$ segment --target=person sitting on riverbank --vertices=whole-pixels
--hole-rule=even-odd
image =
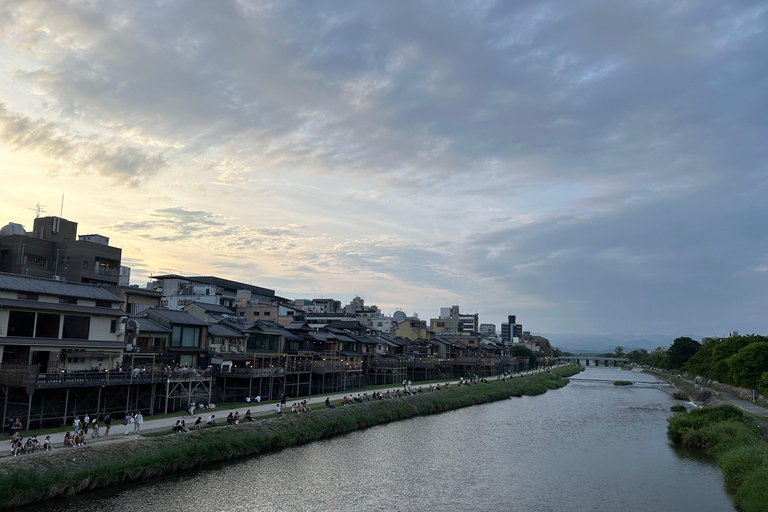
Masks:
[[[32,440],[33,439],[29,438],[23,443],[22,448],[22,452],[25,453],[31,453],[33,450]]]
[[[285,413],[283,413],[281,409],[280,404],[276,404],[275,409],[276,414],[277,414],[282,417],[286,416],[285,415]]]
[[[329,396],[325,400],[325,404],[328,408],[332,409],[336,407],[332,405],[331,405]]]
[[[51,435],[47,435],[43,443],[42,447],[44,451],[53,451],[52,442],[50,436]]]
[[[17,456],[23,452],[23,444],[21,440],[17,437],[16,439],[12,440],[11,451],[11,452],[13,456]]]
[[[236,411],[234,415],[234,425],[238,425],[240,420],[240,416],[239,411]]]
[[[205,424],[210,425],[214,426],[216,424],[215,419],[215,415],[211,414],[207,419]]]
[[[172,430],[175,433],[181,433],[181,420],[177,420],[175,424],[173,425]]]
[[[311,409],[309,405],[309,401],[310,400],[306,399],[302,402],[304,412],[311,412]]]
[[[384,396],[388,399],[391,398],[390,392],[391,391],[387,390]]]
[[[31,440],[32,448],[32,452],[37,451],[41,449],[41,446],[36,436],[32,436]]]
[[[83,431],[81,430],[75,437],[74,441],[76,446],[83,446],[86,444],[85,441],[85,436]]]
[[[428,388],[428,391],[431,392],[433,391],[433,387],[431,383]]]
[[[228,417],[227,415],[226,421],[228,425],[234,425],[234,416],[232,412],[229,412]]]
[[[245,414],[244,417],[244,419],[250,421],[254,421],[251,415],[251,413],[250,409],[248,409]]]
[[[202,416],[198,417],[194,424],[194,428],[197,430],[201,430],[202,428]]]
[[[75,445],[75,438],[71,432],[67,431],[64,437],[64,446],[70,446],[74,447]]]
[[[188,433],[189,431],[189,430],[186,426],[185,420],[181,420],[181,432],[184,433]]]

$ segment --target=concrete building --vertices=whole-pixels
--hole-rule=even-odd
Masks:
[[[178,310],[194,302],[212,304],[223,306],[234,311],[237,306],[246,306],[250,304],[280,302],[286,302],[287,300],[276,296],[274,290],[264,288],[213,276],[184,276],[174,274],[155,276],[149,288],[160,293],[162,297],[160,306]]]
[[[120,281],[121,263],[121,249],[109,245],[109,238],[98,234],[77,235],[77,223],[58,217],[39,217],[34,220],[33,231],[28,233],[20,224],[10,223],[0,229],[0,272],[47,278],[58,278],[71,282],[105,285],[118,285]]]
[[[496,324],[480,324],[478,331],[484,336],[497,337],[496,328]]]

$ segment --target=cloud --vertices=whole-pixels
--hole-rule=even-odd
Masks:
[[[45,156],[61,179],[74,171],[136,186],[135,203],[149,189],[184,207],[147,207],[111,228],[151,244],[189,244],[218,253],[209,265],[238,274],[240,257],[280,258],[253,269],[296,290],[313,289],[326,278],[347,284],[356,279],[382,295],[412,294],[423,312],[455,300],[499,321],[512,310],[549,331],[643,330],[700,331],[691,324],[729,321],[762,327],[753,306],[765,296],[754,284],[763,278],[765,227],[768,157],[763,149],[768,111],[765,25],[768,15],[764,2],[568,2],[366,3],[339,7],[332,2],[252,4],[225,0],[215,2],[49,3],[30,0],[0,6],[0,59],[8,64],[4,83],[13,87],[0,111],[0,140],[11,149]]]
[[[162,169],[166,164],[164,155],[157,153],[152,154],[138,147],[127,146],[116,140],[94,140],[82,139],[68,134],[64,127],[51,121],[35,120],[21,114],[9,111],[5,105],[0,102],[0,139],[10,148],[17,151],[33,151],[46,157],[58,165],[73,168],[75,173],[93,173],[130,186],[135,186]]]

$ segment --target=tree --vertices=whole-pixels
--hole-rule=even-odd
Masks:
[[[668,363],[670,368],[676,369],[680,369],[694,354],[700,350],[701,345],[690,337],[680,337],[675,339],[673,344],[668,351]]]
[[[531,350],[523,345],[516,345],[511,346],[510,353],[513,357],[527,357],[529,360],[529,364],[532,368],[536,365],[537,355]]]
[[[708,377],[723,383],[734,384],[731,366],[727,363],[727,359],[738,353],[740,350],[753,343],[760,342],[768,342],[768,338],[762,336],[751,334],[753,335],[733,336],[723,340],[713,346],[712,351],[712,360],[710,366],[710,371]]]
[[[760,384],[762,374],[768,371],[768,343],[764,342],[755,342],[745,347],[727,360],[731,370],[733,382],[738,386],[754,389]]]
[[[623,357],[624,353],[624,347],[622,346],[617,346],[614,350],[614,354],[612,354],[616,357]]]

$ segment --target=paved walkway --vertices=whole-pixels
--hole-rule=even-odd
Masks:
[[[195,416],[186,418],[187,427],[191,430],[197,417],[201,416],[204,423],[209,415],[214,414],[216,418],[217,426],[227,426],[226,419],[230,411],[234,413],[240,411],[241,419],[249,408],[256,421],[275,416],[275,402],[263,404],[253,403],[243,407],[235,408],[219,408],[198,411]],[[101,437],[92,438],[90,431],[86,438],[86,447],[106,443],[119,443],[137,440],[137,435],[133,433],[133,425],[130,426],[129,435],[124,435],[125,427],[122,423],[122,418],[114,418],[109,436],[104,436],[105,426],[101,425],[100,429]],[[358,392],[362,395],[362,391],[356,389],[343,392],[307,397],[287,398],[287,405],[284,412],[289,415],[291,404],[304,400],[309,400],[310,406],[314,411],[327,408],[324,404],[325,398],[329,397],[332,402],[340,400],[345,396],[356,396]],[[177,419],[183,419],[180,411],[177,416],[155,419],[145,419],[141,429],[141,433],[158,432],[167,432],[171,434],[171,430]],[[64,448],[63,443],[63,438],[66,431],[51,434],[55,450],[70,449],[75,450],[81,448]],[[9,462],[14,460],[10,453],[10,442],[6,449],[0,450],[0,463]],[[34,453],[21,455],[17,458],[45,456],[46,452],[39,451]],[[513,374],[510,378],[541,373],[540,370]],[[429,384],[415,383],[411,387],[416,389],[420,386],[424,389],[428,388]],[[402,385],[398,386],[393,384],[389,389],[392,393],[396,389],[402,389]],[[452,385],[457,384],[459,380],[445,380]],[[387,388],[375,389],[385,394]],[[496,380],[497,376],[485,378],[491,380]],[[42,443],[44,436],[38,439]],[[441,388],[445,382],[440,381]],[[368,389],[369,394],[374,392]]]
[[[718,396],[725,401],[755,416],[762,418],[768,418],[768,409],[752,402],[741,398],[735,395],[708,387],[699,385],[694,381],[681,377],[676,377],[696,387],[709,391],[714,395]]]

